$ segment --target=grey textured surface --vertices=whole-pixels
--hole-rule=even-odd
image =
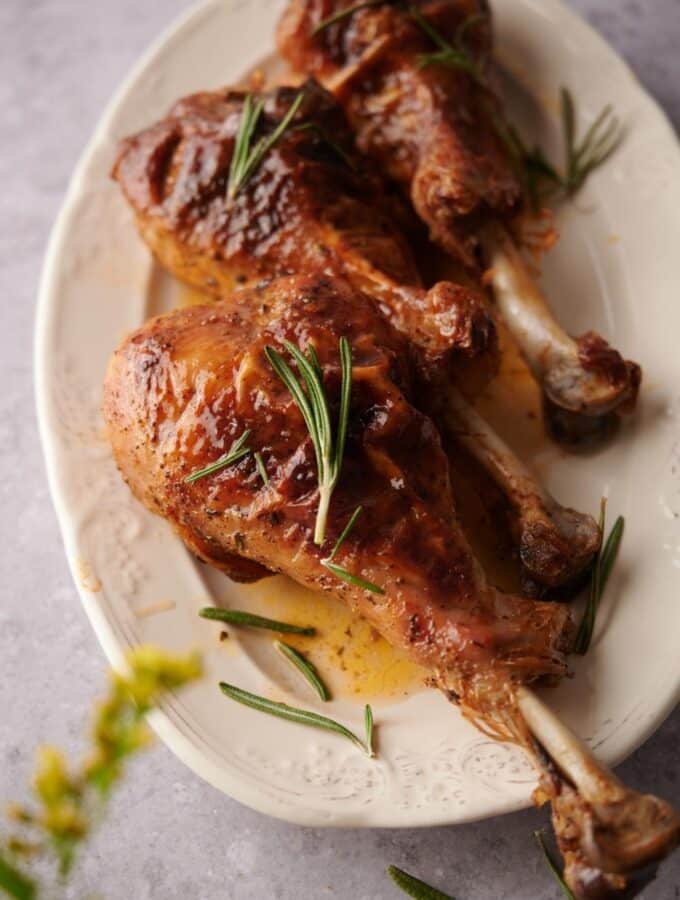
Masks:
[[[35,423],[31,363],[35,297],[45,244],[73,166],[107,99],[142,49],[187,4],[186,0],[1,0],[0,5],[0,107],[4,119],[1,154],[2,214],[0,221],[0,384],[0,638],[0,799],[23,796],[35,745],[46,740],[81,750],[87,712],[104,681],[103,658],[71,583],[48,493]],[[104,825],[79,867],[67,896],[80,897],[94,892],[111,900],[196,900],[281,898],[285,900],[380,900],[398,896],[382,873],[387,862],[401,865],[445,886],[461,900],[547,900],[559,896],[535,850],[530,832],[545,821],[544,812],[532,811],[464,827],[415,831],[321,831],[290,826],[249,811],[199,781],[160,745],[135,764]],[[580,8],[627,57],[643,81],[680,126],[680,0],[574,0]],[[678,758],[680,715],[677,711],[653,739],[620,769],[631,785],[655,790],[680,806]],[[649,900],[680,898],[680,853],[644,895]]]

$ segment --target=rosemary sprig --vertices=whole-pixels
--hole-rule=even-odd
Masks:
[[[264,108],[264,101],[253,102],[252,95],[246,95],[235,143],[235,148],[230,167],[228,183],[228,198],[233,199],[257,169],[264,158],[280,139],[290,125],[304,98],[304,90],[301,90],[295,98],[285,116],[270,135],[263,137],[252,147],[252,140]]]
[[[607,105],[599,114],[579,144],[577,138],[575,108],[573,97],[568,89],[561,88],[561,104],[566,156],[566,170],[563,180],[563,187],[568,196],[573,196],[583,185],[591,172],[605,162],[618,148],[624,136],[624,131],[614,113],[611,105]]]
[[[389,866],[386,871],[394,883],[406,894],[416,900],[454,900],[454,898],[442,892],[418,879],[401,869],[395,866]]]
[[[333,562],[334,558],[342,545],[353,528],[363,509],[360,505],[354,512],[337,540],[333,548],[329,557],[321,560],[322,564],[337,577],[346,582],[381,595],[385,593],[383,589],[375,584],[351,573],[343,567]]]
[[[539,146],[529,149],[515,128],[499,126],[498,130],[518,165],[523,171],[529,196],[535,209],[543,202],[561,196],[572,198],[584,186],[591,173],[606,162],[619,147],[625,135],[624,130],[610,105],[604,107],[580,141],[577,136],[575,103],[571,92],[563,86],[560,92],[561,117],[564,151],[564,170],[560,171],[547,157]]]
[[[322,701],[327,702],[330,698],[330,694],[326,686],[320,677],[314,665],[294,648],[282,642],[277,640],[275,644],[276,649],[298,670],[309,684],[313,687]]]
[[[215,462],[203,468],[192,473],[184,479],[186,483],[191,483],[215,473],[229,466],[243,458],[251,452],[249,448],[245,446],[250,435],[250,430],[246,430],[233,444],[229,451],[222,457]]]
[[[553,875],[562,893],[567,900],[576,900],[575,896],[565,882],[558,866],[546,847],[543,837],[542,831],[535,831],[534,836],[542,852],[547,866]]]
[[[466,49],[464,43],[465,32],[473,25],[485,17],[479,15],[469,16],[459,27],[456,33],[455,44],[451,44],[428,20],[415,5],[411,4],[408,8],[410,15],[424,34],[431,39],[438,49],[433,52],[421,54],[419,58],[419,64],[421,68],[434,64],[438,64],[468,72],[477,82],[484,83],[484,74],[482,69]]]
[[[339,536],[333,548],[329,557],[322,562],[332,561],[350,533],[363,510],[362,506],[358,506],[355,510]]]
[[[589,596],[585,611],[579,626],[574,646],[575,652],[581,655],[587,653],[591,643],[598,611],[605,587],[616,559],[623,535],[625,522],[623,517],[619,516],[616,521],[594,564],[591,576]],[[601,502],[599,522],[600,530],[603,535],[606,515],[606,498],[602,498]]]
[[[325,561],[323,563],[328,570],[337,577],[342,580],[373,593],[384,595],[384,589],[374,583],[360,577],[352,574],[342,567],[331,562]]]
[[[218,621],[233,625],[257,628],[282,633],[310,636],[316,636],[316,628],[299,626],[267,618],[244,611],[211,607],[206,607],[199,610],[199,616],[206,619]]]
[[[270,481],[269,477],[267,473],[262,455],[259,451],[254,453],[254,457],[258,471],[263,482],[266,486],[270,486]]]
[[[336,733],[349,740],[363,751],[368,753],[367,747],[356,735],[344,726],[336,721],[308,710],[298,709],[287,704],[273,701],[221,681],[219,685],[224,694],[237,702],[262,712],[297,723]]]
[[[374,720],[372,708],[369,704],[366,704],[364,713],[365,733],[366,746],[367,748],[369,757],[374,757]]]
[[[386,0],[364,0],[364,2],[360,2],[353,5],[337,11],[321,21],[311,32],[311,36],[315,37],[322,32],[333,25],[344,20],[352,16],[357,12],[363,9],[383,5],[385,5]]]
[[[324,543],[329,506],[331,498],[339,477],[343,460],[347,429],[352,380],[352,361],[351,350],[348,340],[342,337],[339,344],[342,374],[340,406],[335,436],[332,428],[329,403],[325,390],[322,373],[315,351],[311,347],[307,357],[289,341],[283,341],[284,345],[296,362],[302,381],[300,382],[288,364],[272,346],[265,347],[265,353],[272,367],[288,389],[301,412],[314,446],[318,474],[319,500],[314,533],[314,541],[318,546]]]

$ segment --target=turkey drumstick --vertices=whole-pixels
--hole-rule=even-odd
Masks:
[[[433,0],[356,4],[349,0],[291,0],[278,28],[278,49],[297,71],[316,76],[336,94],[346,111],[361,150],[376,160],[384,172],[407,189],[415,210],[428,227],[433,240],[468,266],[476,267],[479,252],[488,268],[498,305],[534,376],[551,402],[566,411],[595,418],[632,408],[640,381],[640,368],[626,361],[599,336],[591,332],[574,341],[559,325],[517,250],[506,225],[520,210],[522,190],[502,134],[506,132],[497,100],[486,85],[485,73],[491,48],[491,20],[485,0]]]
[[[570,632],[568,607],[504,595],[488,585],[455,519],[448,466],[435,425],[411,402],[418,375],[412,364],[408,343],[379,313],[373,300],[344,281],[297,277],[235,292],[215,305],[187,308],[152,320],[130,336],[113,357],[104,388],[104,413],[116,460],[133,493],[151,509],[167,517],[195,554],[235,577],[234,558],[243,558],[264,571],[281,572],[308,586],[336,594],[372,622],[397,646],[403,646],[429,666],[466,707],[502,727],[502,703],[496,716],[493,693],[486,694],[492,669],[523,682],[566,672],[564,654]],[[338,486],[332,497],[325,542],[318,548],[312,538],[314,514],[319,502],[318,475],[313,444],[299,410],[265,355],[269,346],[284,354],[287,340],[305,353],[314,347],[335,419],[340,391],[339,338],[347,338],[352,350],[353,379],[346,447]],[[335,560],[349,572],[378,586],[379,594],[340,580],[321,564],[356,508],[364,510]],[[246,431],[248,449],[260,452],[269,479],[264,483],[252,454],[213,474],[195,480],[189,477],[220,459]]]
[[[573,630],[567,606],[502,594],[487,583],[454,516],[448,466],[435,425],[412,404],[416,379],[407,342],[379,313],[373,300],[342,280],[291,278],[237,293],[210,306],[187,308],[153,320],[128,337],[113,357],[104,386],[104,414],[116,461],[131,490],[149,509],[167,518],[194,554],[236,578],[255,578],[270,572],[282,572],[302,584],[336,596],[374,625],[389,641],[432,671],[436,684],[488,733],[520,743],[545,770],[533,733],[556,766],[573,776],[573,765],[548,734],[553,721],[538,708],[523,709],[533,695],[522,692],[522,686],[563,675]],[[285,354],[286,340],[316,362],[333,414],[340,404],[340,340],[350,345],[352,378],[347,435],[339,480],[331,500],[324,544],[314,541],[315,516],[320,498],[318,462],[300,410],[270,364],[272,347]],[[559,841],[569,843],[572,884],[602,866],[601,879],[611,879],[606,866],[616,860],[615,878],[626,869],[630,832],[590,828],[592,807],[600,795],[575,781],[570,816],[565,815],[557,780],[543,779],[543,788],[553,801]],[[364,510],[336,556],[350,580],[342,580],[324,565],[333,543],[359,505]],[[238,439],[250,452],[229,465],[216,466]],[[669,812],[665,838],[654,846],[660,856],[678,834]],[[629,819],[649,801],[632,798]],[[268,476],[264,481],[253,454],[259,452]]]
[[[422,384],[421,404],[462,441],[506,494],[511,526],[525,570],[537,582],[553,587],[571,580],[588,566],[599,546],[600,534],[593,518],[561,507],[533,478],[506,446],[501,453],[490,451],[501,443],[459,394],[474,395],[496,371],[498,350],[495,329],[477,293],[444,281],[425,292],[406,240],[388,210],[390,202],[355,150],[344,114],[330,94],[309,81],[297,118],[241,192],[230,201],[224,193],[245,94],[228,90],[194,95],[178,102],[165,120],[123,142],[114,173],[135,211],[141,233],[164,265],[179,277],[218,296],[233,287],[291,273],[343,274],[359,289],[378,299],[382,313],[417,347]],[[269,128],[281,122],[299,92],[287,87],[259,95]],[[434,409],[435,398],[442,397],[441,409]]]

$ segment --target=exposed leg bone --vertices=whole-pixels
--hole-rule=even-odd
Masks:
[[[446,403],[440,414],[456,441],[479,462],[504,493],[511,507],[511,525],[523,566],[534,579],[549,586],[557,586],[574,578],[588,566],[599,548],[601,537],[598,526],[592,517],[561,506],[534,477],[524,465],[470,404],[454,388],[447,392]]]
[[[528,270],[512,238],[500,224],[492,223],[481,230],[480,239],[490,270],[490,279],[499,309],[518,344],[532,372],[550,401],[558,407],[580,415],[599,417],[630,406],[635,400],[640,379],[639,367],[626,361],[599,336],[589,333],[576,340],[569,336],[555,319],[545,297]]]
[[[520,685],[516,692],[518,706],[529,729],[566,781],[562,788],[548,787],[552,775],[538,760],[553,806],[553,820],[561,849],[565,857],[567,877],[579,897],[606,896],[605,886],[620,889],[621,879],[615,876],[627,876],[663,858],[680,842],[680,819],[670,805],[653,795],[643,795],[623,785],[615,775],[595,759],[592,753],[530,689]],[[606,877],[606,885],[592,873],[588,874],[588,865]]]

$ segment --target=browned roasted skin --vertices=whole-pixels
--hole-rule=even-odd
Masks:
[[[511,683],[561,675],[565,669],[563,650],[571,623],[566,607],[501,594],[487,584],[454,517],[447,463],[435,425],[412,405],[413,376],[404,339],[382,318],[372,301],[339,280],[284,279],[270,285],[238,292],[215,305],[189,308],[152,320],[125,340],[112,359],[104,388],[104,413],[117,464],[134,493],[147,507],[169,519],[192,552],[234,576],[234,556],[250,561],[249,578],[265,570],[284,573],[304,585],[334,594],[371,622],[395,646],[406,648],[416,661],[432,669],[439,684],[456,695],[466,711],[506,734],[513,731]],[[353,350],[353,384],[347,446],[340,480],[333,496],[325,545],[317,548],[312,538],[318,495],[314,449],[299,411],[266,359],[264,348],[287,339],[304,349],[313,343],[324,371],[326,388],[335,406],[339,392],[338,340],[347,337]],[[252,456],[191,484],[184,479],[191,473],[220,458],[246,429],[251,431],[247,446],[261,452],[271,484],[264,485]],[[382,587],[383,596],[340,581],[320,563],[358,505],[364,511],[336,559],[347,570]]]
[[[278,29],[278,48],[294,69],[314,75],[333,91],[346,111],[361,150],[377,162],[382,170],[404,187],[434,241],[469,267],[476,268],[482,255],[478,252],[481,234],[486,254],[500,224],[520,211],[522,189],[503,135],[507,133],[498,101],[487,85],[486,69],[491,50],[491,24],[488,4],[482,0],[416,0],[412,3],[384,3],[361,7],[328,27],[316,30],[328,17],[355,6],[353,0],[290,0]],[[626,361],[600,337],[589,334],[570,344],[565,359],[538,378],[546,395],[564,411],[553,416],[553,435],[578,440],[584,415],[598,420],[598,429],[586,422],[588,434],[604,434],[601,417],[633,409],[640,382],[640,367]],[[531,303],[516,304],[509,324],[533,370],[543,370],[542,357],[551,358],[554,340],[535,328],[542,318],[551,319],[546,309],[537,317]],[[436,62],[423,66],[423,55],[437,50],[437,45],[426,29],[431,26],[450,45],[463,50],[473,65],[473,72]],[[528,325],[521,314],[522,306],[536,320]]]
[[[183,281],[220,296],[229,290],[270,278],[298,273],[347,276],[355,286],[380,299],[382,312],[419,347],[432,376],[455,378],[468,397],[479,391],[498,370],[498,345],[496,331],[482,297],[472,290],[446,282],[424,291],[409,245],[390,214],[393,204],[367,161],[357,153],[345,116],[336,99],[312,80],[304,85],[305,98],[294,122],[235,197],[228,197],[227,186],[236,135],[246,94],[229,89],[192,95],[178,102],[164,121],[122,142],[113,174],[134,210],[140,232],[162,264]],[[254,139],[271,132],[283,119],[299,89],[280,88],[259,96],[265,101],[263,121]]]
[[[232,202],[224,190],[234,146],[232,120],[233,110],[242,115],[244,93],[223,91],[192,96],[177,104],[165,122],[123,142],[115,174],[136,211],[142,232],[161,258],[178,275],[221,291],[238,280],[253,284],[266,275],[280,276],[297,267],[322,266],[322,272],[342,272],[354,286],[379,298],[381,312],[407,336],[418,363],[420,408],[451,428],[446,410],[453,402],[452,381],[467,397],[474,396],[494,374],[498,361],[497,330],[477,292],[443,281],[425,293],[402,235],[382,209],[389,206],[378,181],[362,173],[368,166],[354,149],[346,122],[337,102],[314,82],[305,84],[304,128],[287,131],[273,152],[279,154],[277,191],[268,190],[271,177],[263,166]],[[522,511],[530,505],[532,482],[525,477],[520,490],[512,479],[511,519],[524,567],[543,584],[570,582],[591,559],[599,546],[599,532],[593,519],[580,516],[581,530],[564,529],[555,503],[550,509],[543,492],[537,497],[538,527]],[[281,121],[297,93],[291,88],[256,96],[266,102],[268,129]],[[166,150],[165,128],[182,135],[162,167],[165,174],[162,191],[157,184],[156,167],[147,163]],[[322,260],[295,253],[295,247],[318,248],[323,240]],[[264,216],[266,195],[267,222],[276,223],[267,236],[257,235],[258,221]],[[243,242],[232,239],[252,220],[252,236]],[[198,167],[197,158],[205,175],[200,181],[191,175]],[[323,136],[333,134],[333,145]]]
[[[494,122],[501,120],[497,100],[482,82],[464,71],[439,64],[421,66],[421,55],[438,49],[404,7],[387,3],[362,9],[315,34],[315,28],[332,14],[355,5],[351,0],[291,0],[278,28],[278,49],[297,71],[313,74],[333,90],[345,108],[362,151],[378,161],[391,178],[408,187],[414,207],[429,228],[432,238],[468,265],[475,266],[476,230],[487,217],[506,218],[517,211],[522,189]],[[488,4],[479,0],[422,0],[413,4],[451,44],[459,40],[462,23],[469,22],[464,38],[466,50],[482,74],[491,48],[491,27]]]
[[[161,262],[181,279],[219,296],[234,288],[266,278],[304,271],[331,275],[343,267],[370,272],[372,268],[391,284],[420,285],[420,279],[409,246],[384,210],[388,205],[379,181],[366,171],[366,163],[357,156],[345,115],[333,97],[312,80],[304,85],[304,100],[292,124],[239,192],[230,200],[227,191],[229,172],[246,93],[228,88],[191,95],[178,101],[161,122],[122,142],[113,174],[137,214],[140,231]],[[252,143],[272,132],[285,116],[298,93],[298,88],[284,87],[258,95],[266,104]]]

